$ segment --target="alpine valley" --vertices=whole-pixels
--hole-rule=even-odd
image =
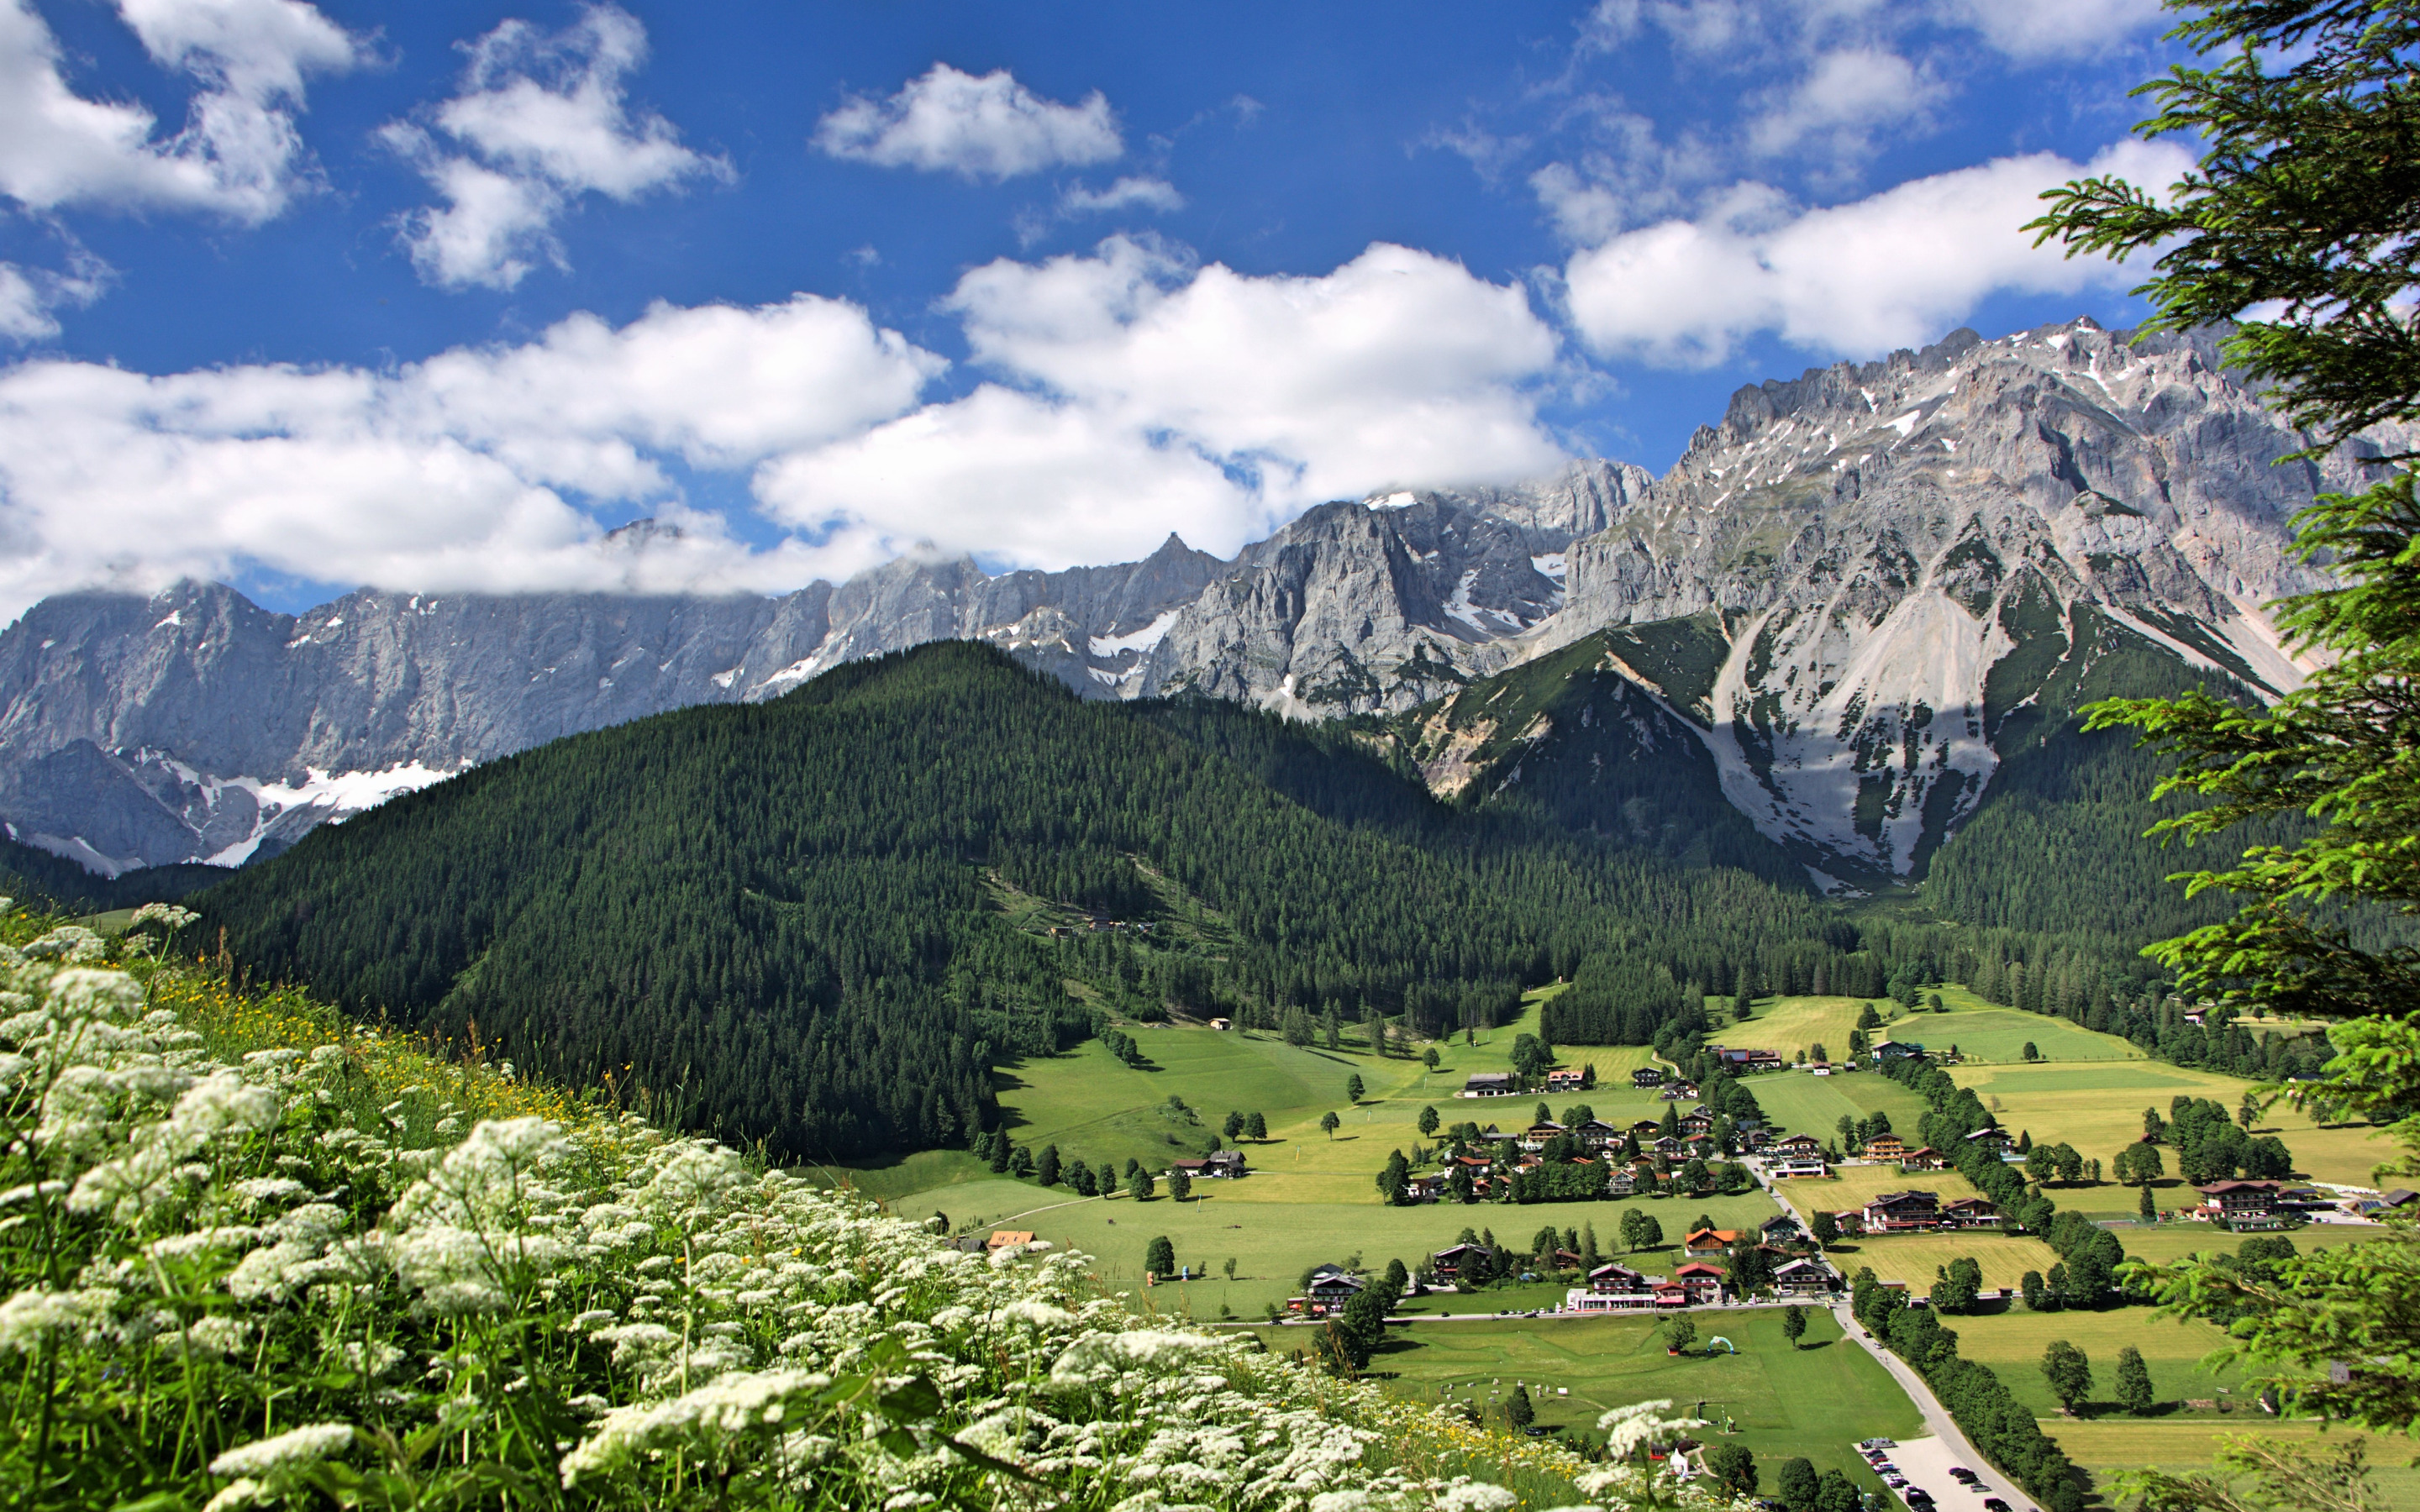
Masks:
[[[1228,563],[1170,541],[1136,563],[990,576],[970,561],[903,559],[836,586],[819,581],[781,598],[355,593],[296,617],[264,611],[226,586],[187,582],[154,596],[89,592],[48,598],[0,635],[0,813],[11,839],[97,875],[196,861],[229,867],[279,853],[314,826],[555,738],[689,705],[769,701],[844,663],[946,638],[984,640],[1095,701],[1199,694],[1350,727],[1412,763],[1439,797],[1542,806],[1562,826],[1851,893],[1936,876],[1944,842],[2073,765],[2071,710],[2086,696],[2207,681],[2259,697],[2299,679],[2261,606],[2320,581],[2288,554],[2288,520],[2318,491],[2355,482],[2359,458],[2277,465],[2304,441],[2224,369],[2209,335],[2133,341],[2085,320],[1988,343],[1962,330],[1931,347],[1741,390],[1666,476],[1598,460],[1521,487],[1388,494],[1316,507]],[[642,550],[655,527],[643,521],[600,543],[604,551]],[[80,885],[14,851],[54,891]]]

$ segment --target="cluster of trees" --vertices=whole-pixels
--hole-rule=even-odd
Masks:
[[[2177,1150],[2179,1174],[2188,1183],[2202,1184],[2241,1174],[2249,1179],[2279,1180],[2290,1176],[2294,1165],[2288,1149],[2277,1135],[2251,1135],[2247,1129],[2257,1110],[2249,1098],[2231,1118],[2226,1107],[2213,1100],[2180,1095],[2172,1100],[2167,1119],[2162,1120],[2156,1109],[2145,1110],[2145,1144],[2163,1140]]]
[[[1121,1030],[1103,1025],[1096,1030],[1096,1035],[1105,1048],[1112,1057],[1127,1066],[1139,1069],[1150,1069],[1150,1062],[1139,1044],[1131,1036]]]
[[[2089,1180],[2096,1183],[2101,1180],[2101,1161],[2084,1156],[2070,1144],[2062,1142],[2055,1144],[2031,1144],[2024,1151],[2024,1170],[2026,1177],[2037,1182],[2059,1181],[2071,1184]]]
[[[2084,1498],[2080,1476],[2055,1443],[2041,1433],[2037,1422],[1989,1367],[1959,1356],[1957,1334],[1944,1326],[1932,1309],[1906,1307],[1897,1295],[1884,1288],[1869,1267],[1859,1269],[1852,1285],[1852,1308],[1858,1321],[1917,1371],[1977,1449],[2052,1512],[2082,1512]]]
[[[1819,1475],[1809,1459],[1802,1457],[1784,1460],[1776,1472],[1776,1499],[1783,1512],[1858,1512],[1865,1504],[1854,1485],[1838,1469],[1828,1469]],[[1725,1443],[1709,1444],[1702,1455],[1706,1469],[1716,1482],[1739,1499],[1756,1499],[1759,1489],[1759,1472],[1752,1451],[1742,1443]]]
[[[2046,1347],[2040,1368],[2053,1395],[2070,1413],[2077,1413],[2088,1405],[2093,1385],[2090,1360],[2086,1352],[2066,1339],[2054,1340]],[[2131,1415],[2149,1415],[2157,1402],[2146,1362],[2137,1349],[2128,1344],[2119,1350],[2114,1384],[2118,1404]]]
[[[1339,1315],[1330,1318],[1314,1338],[1314,1350],[1323,1363],[1340,1374],[1354,1375],[1367,1367],[1373,1353],[1386,1335],[1386,1320],[1409,1286],[1409,1273],[1399,1259],[1390,1261],[1383,1273],[1366,1280],[1364,1288],[1350,1300]]]

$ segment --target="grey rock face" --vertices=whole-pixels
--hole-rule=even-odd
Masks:
[[[0,636],[0,813],[12,836],[108,873],[190,858],[237,864],[291,842],[311,827],[488,760],[557,737],[690,704],[773,697],[839,662],[945,638],[987,638],[1100,697],[1128,679],[1164,618],[1225,565],[1173,540],[1140,563],[990,578],[968,562],[897,562],[837,587],[819,582],[782,598],[352,594],[298,617],[266,612],[224,585],[183,584],[152,598],[86,593],[46,599]]]
[[[1449,690],[1469,675],[1506,668],[1534,651],[1537,631],[1562,613],[1566,556],[1575,541],[1620,518],[1650,488],[1652,476],[1630,465],[1590,460],[1537,486],[1461,493],[1400,493],[1362,502],[1337,502],[1317,507],[1242,554],[1236,567],[1176,616],[1143,673],[1141,691],[1152,695],[1191,689],[1308,717],[1409,708]]]
[[[2262,605],[2323,581],[2289,554],[2289,518],[2319,489],[2360,485],[2355,456],[2275,466],[2306,442],[2224,370],[2209,338],[2160,338],[2140,345],[2083,320],[1988,344],[1963,331],[1933,347],[1740,391],[1720,426],[1701,428],[1685,457],[1616,521],[1572,551],[1569,602],[1546,638],[1564,642],[1606,625],[1648,625],[1711,611],[1730,638],[1703,726],[1730,800],[1776,841],[1837,858],[1841,875],[1902,875],[1975,806],[1996,766],[1987,686],[1993,669],[2021,644],[2059,634],[2069,608],[2084,601],[2184,662],[2274,693],[2294,686],[2305,671],[2282,650]]]
[[[2135,347],[2085,320],[1987,344],[1964,331],[1931,348],[1743,390],[1667,476],[1594,459],[1522,487],[1402,494],[1320,505],[1228,563],[1171,540],[1141,563],[991,577],[969,561],[907,560],[778,598],[355,594],[296,617],[265,612],[225,586],[187,584],[150,599],[86,593],[46,600],[0,635],[0,817],[16,837],[106,871],[195,858],[236,864],[389,795],[558,736],[690,704],[773,697],[842,662],[945,638],[985,639],[1094,698],[1128,698],[1191,690],[1311,717],[1407,710],[1613,627],[1638,631],[1605,656],[1690,730],[1719,771],[1723,795],[1767,836],[1842,878],[1904,874],[1972,810],[1994,770],[1993,670],[2084,602],[2173,656],[2274,691],[2299,678],[2260,606],[2319,581],[2288,554],[2288,520],[2318,489],[2359,483],[2355,458],[2273,466],[2304,442],[2224,371],[2207,339],[2162,339]]]

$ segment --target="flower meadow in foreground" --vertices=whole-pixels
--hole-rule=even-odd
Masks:
[[[293,1039],[221,1060],[213,1049],[265,1038],[225,987],[165,966],[146,980],[102,964],[106,942],[62,928],[0,949],[0,1098],[7,1143],[0,1180],[0,1368],[13,1376],[0,1468],[26,1504],[56,1506],[697,1506],[1233,1508],[1500,1512],[1547,1489],[1615,1504],[1650,1501],[1648,1478],[1547,1444],[1491,1433],[1260,1351],[1248,1338],[1167,1327],[1097,1289],[1079,1255],[966,1253],[859,1198],[752,1166],[733,1151],[536,1091],[522,1104],[507,1072],[485,1072],[475,1109],[539,1105],[565,1115],[468,1119],[456,1071],[380,1038],[300,1013]]]

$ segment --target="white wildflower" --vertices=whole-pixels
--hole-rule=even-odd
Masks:
[[[1703,1426],[1702,1420],[1687,1417],[1667,1419],[1657,1415],[1673,1405],[1671,1399],[1656,1399],[1630,1404],[1608,1411],[1600,1417],[1597,1427],[1607,1434],[1606,1450],[1608,1460],[1625,1459],[1643,1447],[1669,1439],[1683,1429]]]
[[[88,928],[71,924],[58,927],[23,947],[20,953],[26,959],[37,961],[59,960],[74,966],[103,959],[107,952],[107,945],[102,936]]]
[[[242,1320],[221,1314],[212,1314],[197,1319],[175,1335],[174,1350],[209,1357],[223,1357],[234,1354],[246,1347],[253,1326]]]
[[[1518,1504],[1519,1498],[1513,1493],[1500,1487],[1481,1482],[1463,1482],[1452,1486],[1438,1496],[1436,1502],[1437,1512],[1503,1512]]]
[[[44,1336],[54,1333],[86,1332],[106,1315],[117,1293],[107,1291],[52,1292],[37,1288],[22,1290],[0,1304],[0,1352],[32,1352],[39,1349]]]
[[[212,1460],[209,1468],[212,1474],[224,1476],[256,1476],[274,1474],[278,1471],[324,1460],[352,1446],[356,1429],[344,1424],[318,1424],[296,1428],[276,1436],[227,1451]]]
[[[1198,1334],[1136,1329],[1118,1333],[1095,1333],[1083,1335],[1060,1356],[1052,1367],[1050,1381],[1057,1386],[1080,1386],[1108,1381],[1126,1372],[1169,1368],[1194,1356],[1229,1348],[1230,1341]]]
[[[269,1497],[269,1489],[256,1480],[248,1477],[236,1480],[219,1491],[204,1505],[203,1512],[231,1512],[235,1509],[258,1504]]]
[[[562,1460],[563,1484],[569,1489],[584,1475],[613,1469],[676,1448],[700,1459],[746,1437],[779,1427],[790,1398],[829,1384],[830,1377],[792,1369],[726,1376],[668,1402],[623,1408],[607,1414],[594,1436],[581,1443]]]
[[[301,1182],[288,1178],[277,1177],[261,1177],[235,1183],[230,1190],[235,1196],[247,1205],[259,1206],[285,1202],[295,1197],[311,1196],[309,1189]]]

